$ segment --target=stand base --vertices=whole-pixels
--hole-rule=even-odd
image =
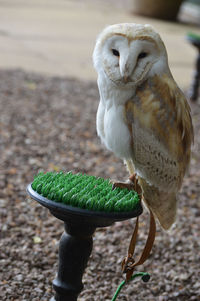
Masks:
[[[49,301],[77,301],[78,296],[83,289],[82,278],[85,269],[90,255],[92,251],[93,243],[93,239],[92,237],[97,227],[106,227],[111,225],[115,222],[129,219],[140,215],[143,210],[139,201],[138,206],[131,212],[114,213],[98,212],[81,209],[76,207],[68,206],[64,204],[52,201],[42,196],[33,190],[30,183],[27,189],[28,194],[35,200],[49,209],[52,214],[57,218],[64,221],[65,229],[60,241],[59,250],[59,263],[57,276],[53,281],[53,287],[56,293],[54,297]]]

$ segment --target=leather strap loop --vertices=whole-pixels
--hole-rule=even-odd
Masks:
[[[149,231],[145,246],[141,255],[137,261],[133,260],[133,256],[135,249],[138,231],[138,228],[139,218],[137,217],[135,228],[130,242],[128,252],[128,256],[123,259],[122,264],[122,271],[127,274],[126,275],[126,281],[129,281],[131,277],[136,266],[141,265],[146,261],[149,256],[153,246],[155,238],[156,230],[156,225],[155,220],[153,214],[150,209],[150,220]]]

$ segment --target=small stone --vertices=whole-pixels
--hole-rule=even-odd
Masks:
[[[33,239],[34,243],[37,244],[41,243],[42,241],[42,239],[38,236],[34,236]]]

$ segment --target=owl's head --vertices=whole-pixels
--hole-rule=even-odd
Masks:
[[[122,24],[117,24],[109,26],[102,31],[97,40],[93,55],[93,60],[96,71],[100,74],[102,73],[116,85],[126,87],[142,83],[147,77],[156,74],[160,74],[165,71],[166,73],[168,69],[167,55],[165,47],[158,33],[149,25],[144,25],[128,23],[124,23]]]

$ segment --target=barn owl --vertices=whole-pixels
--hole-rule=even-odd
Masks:
[[[97,39],[93,54],[93,63],[98,75],[98,85],[100,97],[96,120],[97,132],[105,146],[117,156],[125,161],[130,175],[128,187],[130,188],[130,180],[137,179],[138,184],[141,188],[142,198],[145,204],[151,211],[165,230],[169,229],[176,219],[177,196],[190,160],[191,146],[193,139],[193,129],[189,106],[183,94],[175,82],[169,69],[166,49],[158,33],[149,25],[132,24],[124,23],[109,26],[102,31]]]

